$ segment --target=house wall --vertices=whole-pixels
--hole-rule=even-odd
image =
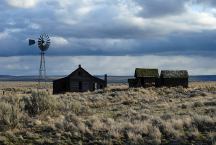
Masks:
[[[179,86],[188,87],[188,78],[161,78],[161,86],[165,86],[172,87]]]
[[[84,78],[80,79],[72,79],[68,78],[64,80],[58,80],[53,82],[53,94],[57,94],[67,92],[78,92],[93,91],[97,89],[104,89],[106,85],[104,82],[96,81],[93,79],[89,78],[83,79]]]
[[[69,85],[67,79],[68,78],[65,78],[61,79],[53,81],[53,94],[55,94],[62,93],[67,91],[69,87],[67,86]]]
[[[143,87],[147,87],[156,86],[157,80],[157,78],[153,77],[144,77],[142,78],[138,78],[138,79],[141,84],[139,84]]]
[[[72,74],[65,78],[53,81],[53,94],[55,94],[67,92],[78,92],[93,91],[96,89],[103,89],[105,88],[107,84],[106,83],[106,75],[105,77],[105,81],[102,80],[92,76],[85,71],[80,67],[72,73]]]
[[[83,73],[80,75],[79,73],[75,73],[74,75],[70,77],[70,90],[68,91],[75,92],[80,92],[89,91],[93,91],[93,85],[94,81],[91,76],[87,75],[88,74]]]
[[[132,80],[129,79],[128,81],[129,85],[129,87],[145,87],[158,86],[158,78],[154,77],[139,77],[141,78],[136,78]]]
[[[129,88],[132,88],[136,86],[136,84],[132,82],[128,82],[129,86]]]
[[[93,80],[95,79],[87,78],[78,78],[80,79],[76,78],[77,79],[71,78],[70,81],[70,90],[68,91],[73,92],[78,92],[93,91],[96,89],[103,89],[105,87],[105,83],[97,81]]]
[[[95,84],[96,82],[97,89],[104,89],[105,88],[107,84],[103,82],[96,81]]]
[[[128,79],[129,88],[137,87],[137,79],[133,78],[135,79]]]

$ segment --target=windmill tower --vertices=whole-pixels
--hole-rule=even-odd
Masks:
[[[41,82],[46,82],[46,72],[45,57],[45,51],[47,51],[50,45],[50,39],[48,35],[46,34],[42,34],[38,39],[38,47],[40,50],[40,61],[39,76],[38,80],[39,86],[40,87]],[[33,45],[37,42],[35,40],[29,39],[29,46]]]

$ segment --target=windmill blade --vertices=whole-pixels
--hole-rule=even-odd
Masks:
[[[44,39],[40,37],[38,40],[40,41]]]
[[[29,46],[30,46],[35,44],[35,40],[29,39]]]

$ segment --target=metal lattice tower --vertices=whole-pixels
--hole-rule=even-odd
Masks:
[[[40,53],[40,64],[39,73],[38,84],[39,86],[37,87],[42,88],[44,87],[40,85],[42,84],[40,83],[45,82],[45,84],[47,80],[46,73],[45,57],[45,51],[47,51],[50,45],[50,39],[48,35],[46,34],[42,34],[38,39],[38,46],[41,52]],[[35,40],[29,39],[29,45],[32,45],[36,43]]]
[[[46,72],[45,57],[45,52],[41,51],[40,55],[41,54],[40,64],[39,73],[39,80],[38,81],[40,86],[40,83],[44,81],[45,83],[47,81]]]

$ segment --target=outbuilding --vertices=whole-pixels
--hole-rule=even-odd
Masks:
[[[128,79],[129,87],[146,87],[157,86],[157,82],[159,78],[159,76],[158,69],[142,68],[136,68],[135,70],[134,77],[136,77],[132,79]]]
[[[160,86],[164,86],[171,87],[179,86],[188,87],[188,82],[189,76],[187,70],[162,70],[160,76]]]

